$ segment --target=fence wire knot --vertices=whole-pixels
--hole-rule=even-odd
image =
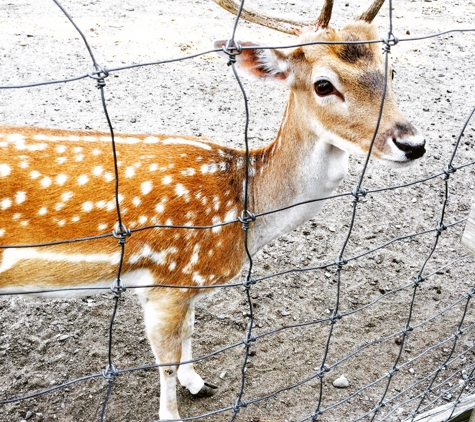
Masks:
[[[390,53],[391,51],[391,47],[397,45],[399,41],[399,40],[396,36],[395,38],[394,34],[391,32],[388,33],[388,38],[384,39],[382,39],[382,41],[384,44],[383,49],[383,53]]]
[[[357,202],[361,197],[365,197],[368,191],[360,186],[357,186],[351,193],[354,197]]]
[[[99,89],[105,86],[105,80],[109,75],[109,74],[108,70],[104,67],[96,63],[95,63],[92,68],[88,73],[89,78],[96,79],[97,83],[96,87]]]
[[[418,287],[424,280],[425,282],[425,277],[421,276],[423,275],[418,274],[416,279],[413,284],[414,284],[415,287]]]
[[[392,378],[395,373],[399,370],[397,367],[393,367],[392,369],[388,371],[388,377],[391,378]]]
[[[251,285],[253,285],[257,283],[257,280],[253,278],[250,274],[247,274],[245,278],[242,283],[245,290],[249,289]]]
[[[343,256],[339,256],[335,261],[335,263],[340,271],[343,267],[343,266],[347,264],[349,262]]]
[[[131,236],[131,231],[127,227],[122,224],[121,224],[116,228],[118,229],[114,229],[112,234],[114,238],[118,239],[119,246],[120,245],[122,245],[126,243],[126,238],[130,236]]]
[[[256,337],[251,335],[248,331],[246,334],[246,338],[243,341],[244,346],[246,347],[250,347],[251,343],[252,343],[256,341]]]
[[[448,180],[449,179],[451,174],[455,173],[458,170],[451,164],[447,164],[444,171],[445,177],[444,175],[444,180]]]
[[[113,382],[119,373],[117,369],[113,364],[109,364],[101,373],[104,378],[105,379],[109,382]]]
[[[443,231],[447,229],[447,226],[442,223],[438,223],[440,224],[436,227],[437,234],[440,235]]]
[[[311,414],[311,419],[313,422],[318,420],[319,415],[323,414],[323,412],[319,410],[315,411]]]
[[[236,402],[232,407],[232,408],[234,412],[235,413],[239,412],[240,408],[245,407],[247,407],[247,403],[240,398],[239,397],[236,401]]]
[[[235,63],[236,63],[236,55],[240,55],[242,52],[242,46],[233,39],[231,39],[226,42],[226,44],[222,47],[222,51],[227,55],[229,59],[227,65],[229,66]]]
[[[243,210],[243,211],[240,217],[238,217],[238,222],[239,220],[242,224],[242,228],[245,232],[249,229],[250,223],[254,222],[256,219],[256,215],[252,213],[248,210]]]
[[[330,369],[327,365],[323,365],[323,367],[320,367],[318,371],[317,371],[315,375],[320,379],[322,379],[324,377],[324,373],[330,371]]]
[[[120,298],[122,293],[124,293],[126,290],[126,286],[122,281],[120,278],[116,278],[114,282],[111,286],[110,288],[113,293],[114,293],[115,297]]]
[[[330,324],[333,325],[340,319],[342,318],[342,316],[341,314],[337,312],[333,312],[333,313],[329,319]]]

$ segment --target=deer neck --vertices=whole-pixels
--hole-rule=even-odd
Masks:
[[[303,124],[305,112],[300,113],[294,94],[291,93],[279,132],[275,140],[268,146],[251,152],[250,183],[250,192],[255,214],[284,208],[298,203],[330,196],[343,179],[347,171],[348,163],[348,153],[326,142],[324,133],[317,133]],[[315,216],[323,206],[324,201],[316,201],[264,216],[256,220],[253,236],[254,252],[273,239],[297,227]]]

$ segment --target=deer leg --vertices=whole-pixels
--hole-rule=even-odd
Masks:
[[[200,397],[208,397],[214,395],[217,391],[217,386],[204,381],[200,375],[194,370],[192,363],[188,363],[180,365],[177,372],[178,379],[181,385],[189,390],[191,394]],[[182,345],[181,362],[186,362],[192,360],[192,337],[194,326],[194,317],[195,313],[194,304],[189,307],[183,323],[182,334]]]
[[[183,323],[187,313],[189,302],[180,298],[165,294],[158,297],[150,296],[143,302],[146,332],[150,342],[157,363],[162,365],[169,363],[171,365],[159,366],[160,380],[160,400],[159,419],[179,419],[176,391],[176,379],[178,364],[181,358],[182,336]]]

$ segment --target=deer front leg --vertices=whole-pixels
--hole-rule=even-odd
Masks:
[[[170,363],[171,365],[159,366],[160,380],[160,403],[159,416],[160,420],[179,419],[176,391],[176,379],[178,364],[181,358],[182,338],[183,323],[187,313],[189,302],[173,294],[165,294],[159,295],[156,292],[155,295],[149,295],[143,304],[144,310],[144,318],[147,335],[151,344],[152,350],[158,364]]]
[[[200,375],[194,370],[192,362],[187,364],[181,364],[178,369],[177,374],[180,384],[188,389],[190,393],[198,397],[209,397],[213,395],[217,392],[217,386],[204,381]],[[183,323],[182,334],[182,345],[181,362],[187,362],[192,360],[192,337],[194,326],[194,318],[195,312],[194,305],[190,305],[187,312]]]

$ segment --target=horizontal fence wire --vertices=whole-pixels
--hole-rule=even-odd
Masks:
[[[465,324],[475,290],[474,280],[468,280],[469,288],[444,308],[421,321],[415,321],[414,314],[420,291],[428,280],[447,269],[472,260],[470,255],[448,259],[434,269],[427,269],[446,232],[462,227],[466,220],[447,221],[446,209],[450,196],[450,186],[458,171],[475,166],[475,161],[455,163],[461,140],[468,126],[473,123],[474,108],[468,116],[458,136],[449,161],[436,173],[407,183],[374,189],[364,189],[369,159],[379,126],[386,95],[384,90],[380,104],[380,111],[369,151],[355,187],[350,191],[294,204],[288,207],[271,210],[256,214],[249,207],[250,149],[248,135],[250,116],[247,95],[232,57],[239,52],[231,50],[229,63],[243,99],[246,123],[243,132],[246,153],[244,195],[241,217],[228,222],[204,226],[152,225],[128,230],[123,220],[119,198],[120,184],[113,126],[105,100],[106,80],[112,73],[188,60],[223,50],[213,49],[181,57],[138,64],[132,64],[108,69],[97,62],[86,36],[66,10],[57,0],[53,0],[74,27],[83,41],[92,62],[91,71],[73,77],[18,85],[3,85],[0,89],[16,89],[38,87],[90,78],[94,80],[100,92],[104,115],[109,127],[115,175],[115,203],[117,219],[116,230],[112,233],[43,243],[0,245],[0,249],[42,247],[116,237],[120,251],[120,259],[114,284],[108,288],[31,289],[27,291],[0,292],[1,296],[71,292],[112,290],[113,310],[109,325],[107,363],[103,372],[88,375],[36,392],[0,400],[0,406],[43,396],[92,379],[103,378],[107,386],[98,420],[106,421],[109,402],[117,378],[126,374],[176,364],[176,362],[146,365],[128,368],[117,368],[113,362],[114,339],[114,325],[123,295],[129,290],[154,288],[213,289],[233,288],[241,291],[247,305],[249,320],[242,340],[181,364],[200,362],[233,349],[243,349],[240,370],[240,383],[234,403],[199,415],[181,418],[183,421],[203,419],[219,414],[234,422],[243,408],[254,406],[309,383],[317,383],[317,396],[309,400],[314,403],[314,411],[299,421],[317,421],[346,404],[354,405],[354,400],[377,385],[380,398],[352,422],[363,420],[370,421],[400,420],[394,415],[400,411],[408,411],[410,421],[453,394],[453,413],[463,396],[474,393],[474,366],[468,357],[475,352],[473,345],[462,351],[457,346],[461,339],[473,334],[475,323]],[[127,238],[140,231],[161,229],[198,230],[209,230],[232,224],[241,225],[244,233],[243,242],[249,263],[242,281],[207,286],[163,284],[125,286],[121,281],[123,261],[127,246]],[[347,232],[337,256],[320,265],[303,268],[293,268],[262,276],[254,276],[254,259],[248,247],[249,231],[256,219],[314,202],[340,200],[351,198],[351,217]],[[352,256],[347,256],[347,248],[357,223],[362,200],[386,192],[423,185],[429,182],[439,182],[443,188],[443,198],[437,226],[390,239]],[[334,270],[335,300],[329,316],[299,323],[290,324],[260,333],[254,333],[255,322],[253,293],[263,281],[286,275],[324,270]],[[266,338],[312,326],[325,327],[328,331],[321,359],[313,374],[281,388],[274,389],[262,396],[244,399],[250,375],[248,369],[253,345]],[[370,302],[351,310],[342,310],[341,288],[345,278],[344,271],[348,265],[386,249],[391,245],[417,239],[423,236],[433,236],[430,250],[409,283],[385,292]],[[368,342],[362,342],[337,360],[330,356],[337,327],[352,316],[358,316],[378,303],[401,292],[408,292],[410,296],[401,329]],[[325,399],[325,374],[378,345],[396,339],[399,346],[392,366],[382,375],[339,400],[329,404]],[[462,308],[455,331],[450,332],[417,355],[405,360],[403,356],[407,341],[414,330],[423,330],[445,315],[459,313]],[[444,360],[423,377],[406,385],[394,395],[390,389],[398,372],[419,362],[443,347],[449,349]],[[388,0],[389,24],[387,39],[363,42],[382,44],[385,56],[385,91],[389,72],[389,54],[398,42],[417,42],[454,33],[474,32],[475,28],[442,31],[421,37],[396,38],[393,32],[392,1]],[[244,1],[241,1],[241,8],[238,12],[228,45],[239,47],[234,39]],[[261,49],[288,49],[310,44],[330,44],[325,42],[273,46],[260,46]],[[463,368],[456,368],[461,359],[467,360]],[[447,376],[441,376],[448,368],[454,368]],[[457,382],[464,373],[464,382]],[[243,51],[249,47],[239,46]]]

